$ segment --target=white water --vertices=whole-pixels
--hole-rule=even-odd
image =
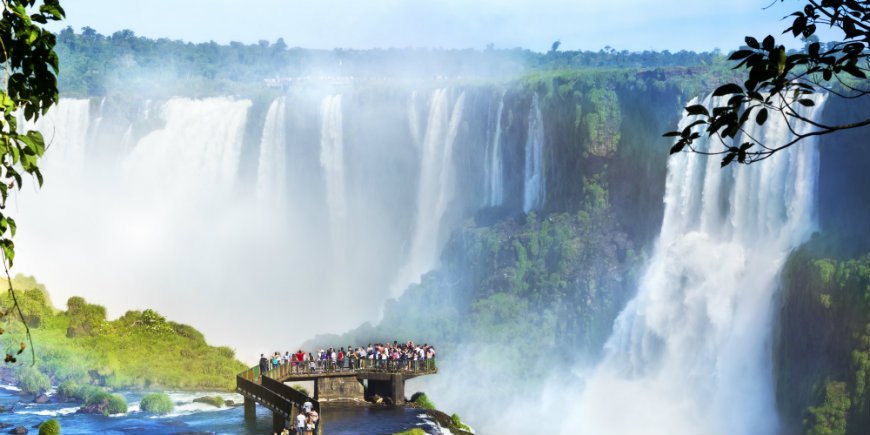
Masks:
[[[524,185],[523,211],[527,213],[541,206],[545,193],[545,189],[543,169],[543,152],[545,137],[543,119],[539,104],[539,98],[536,93],[532,100],[529,116],[528,134],[525,146]]]
[[[37,121],[36,128],[42,132],[47,149],[42,170],[45,175],[58,170],[66,171],[73,170],[78,171],[84,159],[86,143],[88,142],[88,129],[79,127],[88,125],[90,113],[90,100],[84,99],[64,100],[65,104],[59,106]],[[31,128],[30,123],[26,124]],[[23,118],[19,122],[23,122]]]
[[[496,114],[495,127],[491,142],[487,144],[485,156],[485,192],[486,204],[490,206],[498,206],[502,204],[504,199],[504,187],[503,160],[501,146],[501,125],[504,106],[504,92],[500,99]]]
[[[455,188],[455,171],[453,161],[453,148],[462,116],[465,98],[464,92],[459,96],[451,111],[449,107],[449,92],[446,88],[434,91],[431,101],[426,131],[423,142],[415,224],[407,261],[397,275],[392,286],[392,296],[399,296],[410,283],[419,282],[421,275],[435,267],[444,239],[442,232],[442,220],[453,197]]]
[[[326,199],[329,215],[332,242],[335,255],[341,257],[340,248],[345,238],[343,229],[345,224],[347,209],[344,158],[342,108],[342,95],[325,96],[321,104],[320,164],[325,178],[326,190]]]
[[[788,253],[807,239],[814,228],[814,208],[818,159],[815,142],[809,139],[761,163],[749,166],[735,164],[724,170],[719,169],[720,159],[682,153],[669,160],[665,199],[665,212],[660,237],[636,295],[616,320],[604,359],[587,380],[584,393],[576,403],[563,433],[611,434],[777,434],[778,424],[774,402],[771,358],[772,299],[778,284],[778,273]],[[750,121],[749,134],[768,143],[788,141],[791,135],[781,118],[770,118],[762,129]],[[802,115],[811,117],[825,101],[818,97],[815,110],[804,108]]]
[[[286,127],[285,116],[286,98],[282,97],[275,100],[270,104],[266,117],[262,134],[258,167],[256,190],[258,201],[280,202],[285,200],[286,172]]]

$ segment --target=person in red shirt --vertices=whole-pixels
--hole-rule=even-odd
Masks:
[[[302,364],[304,360],[305,356],[305,354],[300,348],[300,351],[299,349],[295,355],[294,353],[295,360],[298,361],[297,366],[296,364],[297,370],[297,372],[301,370],[298,369],[303,368],[304,370],[304,364]]]

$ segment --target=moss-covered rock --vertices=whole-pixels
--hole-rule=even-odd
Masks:
[[[61,435],[61,427],[59,423],[56,419],[51,419],[44,422],[39,426],[39,430],[38,435]]]
[[[205,397],[200,397],[193,400],[193,402],[198,403],[202,403],[214,406],[220,408],[225,406],[225,401],[222,397],[218,396],[203,396]]]

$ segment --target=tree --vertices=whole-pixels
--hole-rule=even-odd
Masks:
[[[16,311],[24,325],[27,337],[30,341],[30,332],[14,292],[8,268],[12,266],[15,252],[12,239],[17,229],[16,223],[5,209],[10,190],[21,189],[24,183],[22,172],[34,176],[41,187],[43,180],[38,164],[46,148],[42,135],[37,131],[29,129],[26,125],[19,128],[19,115],[27,122],[34,122],[58,102],[57,75],[59,71],[58,56],[54,49],[56,41],[55,35],[43,28],[48,22],[62,20],[65,14],[58,0],[2,0],[2,16],[0,20],[0,63],[3,67],[3,87],[0,91],[0,110],[2,114],[0,121],[0,246],[3,256],[3,264],[13,302],[10,312]],[[5,362],[15,362],[15,357],[7,352]],[[18,355],[26,348],[22,342]],[[0,317],[5,317],[9,312],[0,312]]]
[[[739,63],[733,69],[748,71],[748,78],[742,83],[728,83],[717,88],[712,95],[725,103],[708,110],[704,105],[697,104],[685,108],[687,124],[682,130],[665,133],[665,137],[676,137],[676,142],[670,150],[671,154],[687,151],[701,154],[722,156],[722,167],[735,161],[747,164],[763,160],[807,138],[870,125],[870,118],[834,125],[825,124],[801,115],[797,109],[815,105],[811,95],[824,91],[833,97],[854,100],[870,95],[870,83],[866,80],[870,69],[870,0],[805,0],[803,8],[784,18],[790,20],[791,25],[784,32],[808,42],[801,52],[789,52],[770,35],[759,41],[750,35],[745,38],[746,46],[731,53],[728,59]],[[787,124],[794,137],[781,143],[767,143],[747,133],[747,123],[764,124],[772,116],[781,116]],[[820,25],[828,26],[839,41],[822,45],[815,34]],[[694,142],[703,136],[709,137],[711,144],[716,139],[721,147],[699,150]],[[733,142],[739,135],[746,140],[741,143]]]
[[[550,52],[553,53],[557,52],[559,49],[561,45],[561,41],[560,40],[556,40],[551,44],[551,48]]]

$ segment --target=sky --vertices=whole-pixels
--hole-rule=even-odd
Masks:
[[[717,48],[727,51],[740,45],[746,35],[777,35],[789,25],[780,19],[800,7],[799,2],[787,1],[764,10],[772,0],[373,0],[147,0],[62,0],[68,18],[60,27],[71,26],[77,30],[88,25],[105,35],[127,28],[142,36],[190,41],[227,43],[233,40],[246,43],[283,38],[289,46],[311,48],[380,48],[403,47],[454,48],[483,48],[490,42],[498,48],[522,47],[545,52],[555,40],[560,40],[564,50],[598,50],[608,46],[621,50],[682,50],[708,51]]]

